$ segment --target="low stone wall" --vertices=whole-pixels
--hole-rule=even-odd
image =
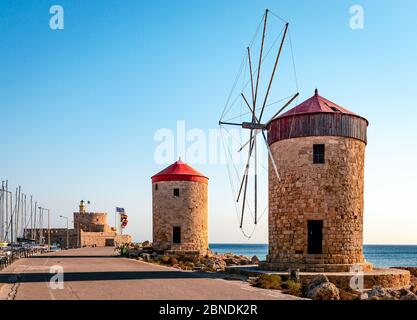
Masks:
[[[374,286],[380,286],[386,288],[402,288],[410,286],[410,272],[405,270],[395,269],[375,269],[371,271],[364,271],[363,273],[364,289],[370,289]],[[334,283],[339,288],[345,289],[350,288],[350,283],[352,279],[356,274],[355,273],[347,272],[300,272],[299,275],[301,282],[306,283],[310,281],[319,274],[323,274],[326,275],[330,282]],[[277,274],[284,278],[289,276],[288,272],[273,272],[259,268],[256,266],[247,266],[245,267],[239,266],[226,267],[226,272],[234,274],[239,274],[249,276],[258,276],[261,274]]]
[[[406,271],[402,270],[394,269],[383,269],[379,271],[376,270],[364,273],[363,277],[364,285],[364,289],[371,289],[375,286],[380,286],[384,288],[403,288],[409,286],[410,282],[410,273]],[[328,277],[329,281],[335,284],[339,288],[346,289],[350,288],[351,279],[356,275],[352,274],[343,274],[323,273]],[[300,276],[300,280],[307,282],[311,281],[317,274],[312,275],[304,275]]]

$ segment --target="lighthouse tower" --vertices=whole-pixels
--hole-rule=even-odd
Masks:
[[[208,248],[208,178],[185,163],[179,160],[162,171],[152,177],[153,221],[153,244],[155,249],[159,250],[170,251],[176,253],[186,252],[201,255],[206,255]]]
[[[365,148],[367,141],[367,120],[322,97],[316,89],[314,96],[280,116],[271,123],[268,134],[268,143],[280,173],[280,181],[270,165],[269,180],[269,253],[266,261],[262,264],[265,269],[284,270],[295,268],[305,271],[349,271],[353,264],[361,264],[366,271],[373,267],[364,262],[363,249],[364,168]]]

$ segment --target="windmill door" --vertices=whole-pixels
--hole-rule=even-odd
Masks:
[[[311,220],[309,221],[308,222],[308,254],[321,254],[322,252],[323,229],[323,220]]]
[[[173,227],[173,242],[174,244],[178,244],[181,243],[181,228],[179,227]]]

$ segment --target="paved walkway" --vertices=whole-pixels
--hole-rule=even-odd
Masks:
[[[299,298],[283,294],[277,291],[252,288],[247,282],[226,280],[220,275],[182,271],[173,268],[150,264],[117,256],[112,248],[81,248],[61,252],[51,253],[30,258],[20,259],[0,272],[0,299],[37,299],[50,300],[73,299],[135,299],[206,300],[221,299],[240,300],[244,299],[253,300],[290,300]],[[63,289],[51,289],[50,280],[53,275],[49,272],[52,266],[62,267],[64,272],[64,284]]]

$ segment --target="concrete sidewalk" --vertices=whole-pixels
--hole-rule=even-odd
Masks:
[[[244,281],[235,281],[225,280],[224,275],[197,272],[181,271],[173,268],[146,263],[117,256],[113,248],[82,248],[46,254],[30,258],[20,259],[0,272],[0,299],[16,299],[25,300],[40,299],[44,300],[87,299],[99,300],[106,299],[113,300],[117,299],[184,300],[213,300],[217,299],[234,300],[291,300],[300,298],[284,294],[278,291],[254,288]],[[52,276],[49,269],[53,266],[62,267],[64,272],[64,289],[51,289],[49,283]]]

